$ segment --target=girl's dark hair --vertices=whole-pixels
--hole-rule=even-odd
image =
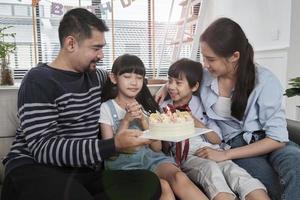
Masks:
[[[180,79],[184,78],[181,76],[185,76],[187,80],[189,85],[191,88],[195,86],[197,83],[198,82],[200,87],[202,79],[203,70],[202,65],[200,62],[198,62],[185,58],[183,58],[173,63],[170,67],[168,71],[168,76],[171,77]],[[195,95],[199,93],[199,90],[195,91],[197,92],[194,92]]]
[[[141,59],[134,55],[127,54],[123,54],[125,55],[120,56],[114,61],[111,72],[116,76],[123,75],[121,74],[128,73],[135,73],[143,76],[144,78],[146,72],[145,67]],[[151,113],[153,113],[157,111],[155,110],[159,110],[159,106],[151,94],[147,86],[147,82],[146,79],[144,79],[142,88],[138,95],[137,94],[136,100],[142,105],[145,110]],[[117,97],[118,91],[117,86],[110,81],[108,78],[107,82],[104,87],[101,96],[101,102],[104,102],[110,99],[113,99]]]
[[[238,51],[240,53],[240,57],[237,65],[236,80],[235,86],[232,97],[231,115],[240,120],[242,120],[247,104],[248,98],[253,89],[255,85],[255,65],[253,59],[253,49],[241,27],[237,23],[232,20],[228,18],[220,18],[213,22],[202,34],[200,38],[200,42],[205,42],[214,52],[217,55],[226,58],[232,56],[234,52]]]

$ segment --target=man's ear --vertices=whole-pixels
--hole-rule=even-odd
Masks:
[[[67,36],[64,41],[64,45],[65,49],[66,49],[71,52],[73,52],[76,48],[78,44],[77,40],[72,36]]]
[[[199,88],[200,85],[198,81],[195,86],[192,87],[192,92],[196,92]]]
[[[111,81],[113,84],[117,84],[117,82],[115,74],[111,73],[109,73],[109,77]]]
[[[232,55],[231,57],[230,55],[229,61],[233,63],[239,62],[238,61],[240,57],[240,52],[239,51],[235,51]]]

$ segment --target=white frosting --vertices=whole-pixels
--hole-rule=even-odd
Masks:
[[[172,116],[165,114],[151,114],[149,120],[149,129],[150,133],[154,135],[161,136],[171,137],[178,136],[190,135],[194,133],[195,133],[194,123],[193,119],[188,112],[177,112],[172,114]]]

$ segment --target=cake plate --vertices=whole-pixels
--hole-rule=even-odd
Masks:
[[[195,133],[189,135],[179,136],[172,136],[172,137],[161,135],[163,136],[160,136],[152,135],[150,131],[148,130],[143,131],[143,133],[140,137],[142,138],[158,140],[174,142],[178,142],[181,141],[194,137],[204,134],[213,130],[209,129],[203,128],[195,128]]]

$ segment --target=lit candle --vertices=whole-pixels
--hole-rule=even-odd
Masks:
[[[171,120],[171,121],[175,122],[176,120],[174,117],[173,113],[172,113],[170,108],[169,107],[168,105],[166,108],[167,111],[166,112],[167,116],[169,116]]]
[[[172,113],[168,105],[166,108],[166,112],[167,116],[172,117]]]

